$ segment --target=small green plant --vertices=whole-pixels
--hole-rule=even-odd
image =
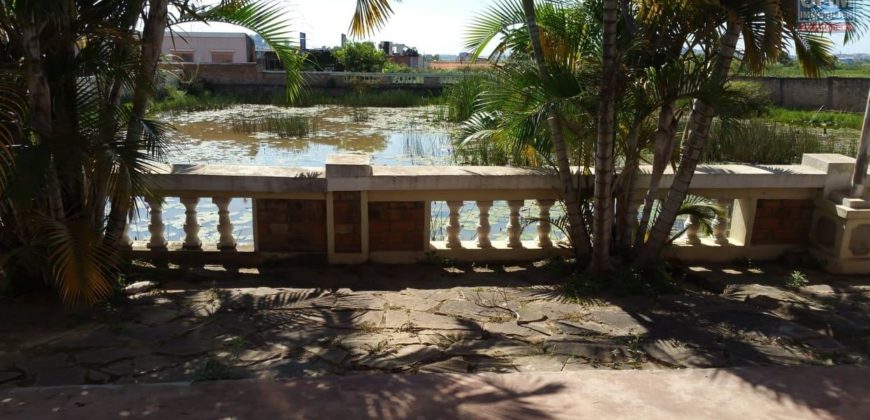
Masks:
[[[739,162],[765,164],[790,164],[799,163],[804,153],[838,153],[853,157],[856,153],[857,143],[852,135],[836,135],[828,134],[817,128],[773,122],[768,119],[760,119],[756,118],[742,121],[727,121],[715,120],[711,127],[710,147],[705,148],[702,160],[706,163],[716,163]],[[826,128],[817,124],[816,127]]]
[[[452,122],[463,122],[468,120],[479,109],[478,98],[485,88],[484,77],[480,75],[466,75],[457,82],[446,88],[444,94],[444,99],[447,106],[446,120]]]
[[[795,270],[790,274],[786,280],[785,284],[788,288],[797,290],[808,285],[809,281],[806,275],[802,271]]]
[[[193,380],[195,382],[202,382],[235,379],[235,375],[231,371],[230,367],[219,361],[214,359],[208,359],[205,364],[194,373]]]
[[[367,108],[361,107],[351,107],[352,117],[352,121],[357,123],[364,122],[368,122],[371,118],[370,112]]]
[[[230,120],[230,125],[234,132],[247,134],[258,132],[264,132],[274,134],[286,138],[292,138],[307,137],[310,131],[310,118],[301,116],[275,114],[257,118],[251,118],[235,117]]]
[[[606,287],[606,279],[601,276],[596,276],[581,272],[571,275],[566,283],[562,287],[562,292],[565,298],[570,301],[579,303],[587,300],[589,296],[600,292]]]
[[[665,263],[659,263],[642,270],[631,268],[622,268],[613,273],[605,275],[593,275],[583,272],[574,273],[562,287],[562,293],[567,300],[579,303],[584,303],[589,301],[590,296],[605,291],[614,293],[618,295],[652,295],[676,293],[682,290],[681,275],[680,271]]]

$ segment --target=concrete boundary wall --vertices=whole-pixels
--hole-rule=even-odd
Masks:
[[[870,83],[870,78],[839,78],[835,77],[814,79],[806,78],[738,77],[734,80],[759,83],[774,104],[788,108],[817,110],[821,108],[840,111],[861,112],[865,109]],[[438,91],[462,78],[462,75],[451,73],[357,73],[329,72],[303,72],[303,78],[308,89],[347,91],[363,86],[380,89],[417,89]],[[279,91],[286,86],[285,74],[280,71],[264,71],[255,63],[223,64],[173,64],[172,68],[184,73],[188,80],[197,80],[212,90],[238,93],[261,89]]]
[[[868,92],[870,92],[870,78],[844,78],[834,77],[814,79],[810,78],[785,78],[765,77],[759,78],[739,77],[734,80],[758,83],[767,92],[770,99],[775,105],[788,108],[815,110],[822,109],[829,110],[855,112],[863,112],[867,103]]]
[[[305,87],[310,89],[343,90],[350,90],[364,87],[382,89],[406,89],[438,91],[462,78],[464,76],[450,73],[356,73],[334,72],[302,72]],[[264,71],[255,63],[223,64],[181,64],[171,64],[171,69],[184,74],[184,79],[197,81],[214,91],[249,92],[253,89],[284,90],[286,84],[286,77],[283,71]]]

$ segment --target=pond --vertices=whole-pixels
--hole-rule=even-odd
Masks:
[[[452,160],[451,125],[440,121],[441,108],[436,106],[412,108],[358,108],[334,106],[295,108],[255,105],[241,105],[222,110],[164,116],[164,120],[172,124],[178,132],[168,157],[170,163],[222,164],[267,166],[322,167],[328,155],[340,153],[371,153],[375,165],[449,165]]]
[[[221,110],[162,115],[162,119],[172,124],[177,131],[171,142],[167,160],[174,164],[212,164],[322,168],[328,155],[340,153],[371,153],[375,165],[409,166],[414,165],[448,165],[453,163],[452,132],[454,125],[443,122],[444,109],[437,106],[409,108],[358,108],[331,106],[292,108],[258,105],[241,105]],[[230,214],[236,239],[241,244],[253,244],[253,217],[251,200],[238,198],[231,201]],[[168,198],[164,206],[164,220],[167,240],[175,242],[184,240],[185,207],[176,198]],[[202,198],[197,207],[201,241],[205,244],[217,242],[217,210],[210,198]],[[506,240],[509,211],[506,202],[496,202],[490,212],[493,240]],[[462,228],[462,240],[475,240],[478,212],[474,203],[468,202],[461,211]],[[433,202],[432,207],[432,240],[443,240],[448,210],[444,202]],[[137,241],[148,241],[148,206],[140,202],[137,216],[131,226],[131,237]],[[537,207],[531,200],[521,212],[525,219],[537,215]],[[532,240],[536,235],[534,226],[529,225],[523,235],[523,240]],[[562,237],[557,231],[553,238]]]

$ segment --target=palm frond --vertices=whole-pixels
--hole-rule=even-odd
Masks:
[[[351,22],[349,30],[351,35],[357,37],[363,37],[374,34],[378,30],[382,28],[393,14],[392,3],[400,3],[402,0],[356,0],[356,10]]]
[[[725,209],[719,206],[715,201],[708,198],[690,194],[689,193],[678,211],[677,216],[681,216],[694,217],[700,224],[700,233],[706,235],[712,234],[713,224],[716,218],[724,217]],[[650,226],[653,226],[656,220],[658,219],[662,209],[660,203],[656,202],[653,208],[653,215],[650,219]],[[672,236],[668,243],[672,243],[686,232],[685,228]]]
[[[24,123],[27,111],[27,102],[25,90],[18,82],[17,74],[5,73],[0,73],[0,197],[5,195],[7,181],[12,175],[15,164],[13,149],[16,145],[21,143],[24,137]]]
[[[484,11],[473,19],[466,31],[466,47],[471,51],[474,58],[480,57],[485,49],[489,47],[500,35],[506,38],[520,25],[524,24],[525,18],[521,2],[517,0],[497,0]],[[507,39],[502,39],[495,47],[496,54],[506,52],[508,43]]]
[[[110,296],[117,279],[117,266],[113,250],[104,245],[99,231],[94,230],[90,224],[80,220],[72,220],[64,223],[46,218],[40,221],[41,230],[38,235],[38,241],[45,246],[48,253],[48,259],[55,284],[63,301],[69,305],[92,304],[100,302]]]

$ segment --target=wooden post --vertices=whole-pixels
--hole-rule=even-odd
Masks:
[[[850,198],[864,198],[866,186],[865,181],[867,175],[870,151],[870,93],[868,93],[868,101],[865,113],[861,138],[856,162],[855,171],[852,182],[852,186]]]

